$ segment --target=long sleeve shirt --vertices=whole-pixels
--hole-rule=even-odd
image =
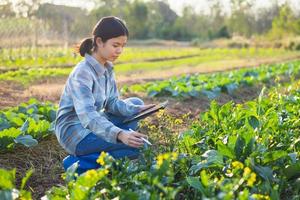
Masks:
[[[66,151],[71,154],[75,154],[77,144],[91,132],[95,134],[108,142],[116,143],[118,133],[122,130],[109,121],[104,111],[121,116],[131,116],[135,114],[139,111],[139,106],[135,105],[129,104],[120,99],[115,80],[112,63],[107,62],[105,66],[101,64],[92,56],[88,54],[85,54],[85,59],[76,65],[76,66],[70,74],[64,88],[60,101],[56,119],[55,130],[56,135],[59,142]]]

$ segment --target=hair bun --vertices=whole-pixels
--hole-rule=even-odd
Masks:
[[[79,52],[82,57],[84,57],[86,53],[87,53],[91,54],[91,51],[93,47],[93,38],[86,38],[82,40],[78,49]]]

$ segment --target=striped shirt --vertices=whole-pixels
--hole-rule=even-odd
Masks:
[[[117,88],[114,76],[113,67],[112,63],[109,62],[104,66],[98,62],[95,58],[88,54],[85,54],[85,59],[76,65],[76,66],[70,74],[64,88],[59,104],[59,108],[57,112],[55,127],[55,131],[58,141],[67,152],[74,155],[77,144],[91,132],[95,134],[108,142],[116,143],[117,135],[122,130],[109,121],[105,112],[108,112],[120,116],[130,116],[137,113],[139,110],[139,105],[128,104],[119,98],[119,94]]]

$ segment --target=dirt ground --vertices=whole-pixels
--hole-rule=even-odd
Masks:
[[[62,160],[66,155],[65,151],[60,147],[54,135],[51,135],[36,146],[32,148],[18,147],[11,152],[8,152],[0,154],[0,168],[10,169],[15,168],[17,169],[17,184],[20,185],[20,180],[28,169],[34,169],[34,172],[32,176],[29,180],[27,189],[32,191],[34,199],[38,199],[45,194],[45,191],[49,190],[51,187],[60,184],[64,184],[61,175],[64,172],[62,166]],[[61,78],[52,80],[42,81],[37,84],[32,85],[27,88],[11,83],[1,83],[0,92],[0,109],[3,109],[7,107],[16,106],[32,97],[36,98],[42,101],[48,100],[53,102],[58,103],[66,78]],[[198,118],[199,113],[203,112],[209,108],[210,103],[208,99],[204,97],[196,99],[186,99],[181,101],[170,98],[150,98],[143,96],[139,96],[147,103],[157,103],[169,99],[169,105],[166,112],[174,116],[179,116],[183,114],[190,113],[192,119]],[[253,87],[242,88],[238,89],[233,96],[222,94],[217,100],[221,105],[229,101],[233,101],[237,103],[241,103],[256,98],[259,94],[261,90],[261,86],[251,86]],[[129,80],[127,76],[119,76],[118,82],[119,88],[124,84],[129,84],[146,81],[147,79],[136,79],[135,81]],[[162,74],[162,76],[172,76],[176,74],[171,71],[170,73]],[[256,64],[252,66],[257,66]]]

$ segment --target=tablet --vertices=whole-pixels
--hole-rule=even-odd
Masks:
[[[168,101],[164,101],[166,102],[163,102],[145,110],[130,117],[125,119],[123,122],[124,123],[129,123],[133,121],[145,118],[150,115],[162,109],[166,108],[166,107],[168,103]]]

